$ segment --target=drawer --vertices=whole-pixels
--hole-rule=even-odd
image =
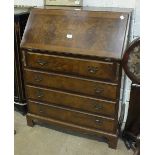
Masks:
[[[28,103],[28,107],[29,113],[30,113],[42,116],[49,118],[53,118],[54,119],[59,120],[70,123],[82,126],[88,127],[105,131],[113,133],[115,132],[115,123],[114,119],[109,118],[105,117],[100,117],[96,115],[93,115],[85,113],[79,111],[71,110],[64,108],[59,107],[45,104],[36,102],[29,101]]]
[[[99,81],[97,81],[86,79],[74,77],[59,74],[43,72],[28,70],[26,68],[25,73],[26,83],[28,84],[32,84],[42,86],[56,89],[63,90],[75,93],[78,93],[86,95],[90,95],[95,97],[108,99],[112,100],[116,100],[117,96],[117,89],[118,85],[116,84],[107,83]]]
[[[44,70],[53,71],[51,72],[65,73],[71,75],[82,76],[97,79],[108,81],[117,82],[118,80],[119,69],[119,65],[116,64],[118,63],[106,62],[99,61],[80,59],[53,55],[43,54],[36,53],[26,52],[26,61],[27,67]]]
[[[33,100],[37,100],[42,102],[46,102],[49,104],[53,104],[55,105],[67,107],[84,111],[96,114],[104,115],[110,117],[115,117],[116,106],[116,102],[112,102],[99,99],[92,98],[78,95],[67,93],[61,91],[57,91],[48,89],[44,89],[36,87],[31,86],[27,86],[26,88],[27,92],[27,98]]]

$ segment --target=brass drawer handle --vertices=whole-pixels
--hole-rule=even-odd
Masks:
[[[93,73],[94,74],[98,71],[98,67],[88,66],[88,69],[89,73]]]
[[[33,81],[40,82],[43,80],[40,76],[37,76],[33,79],[35,80]]]
[[[40,98],[44,96],[44,94],[40,91],[39,90],[36,94],[38,98]]]
[[[48,62],[40,59],[39,59],[36,61],[39,65],[44,66],[48,64]]]
[[[97,125],[100,125],[104,122],[102,120],[98,119],[96,119],[95,122]]]
[[[39,110],[40,113],[44,113],[44,111],[43,110]]]
[[[39,113],[44,113],[44,111],[40,106],[39,109]]]
[[[94,107],[96,110],[100,110],[103,109],[103,106],[99,104],[95,104]]]
[[[103,93],[104,90],[100,88],[96,88],[95,91],[96,94],[100,94]]]
[[[36,96],[38,97],[39,98],[40,98],[44,96],[45,95],[41,94]]]

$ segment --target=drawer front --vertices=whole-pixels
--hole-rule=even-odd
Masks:
[[[112,119],[105,118],[103,117],[99,117],[95,115],[91,115],[86,113],[78,112],[80,111],[75,111],[64,108],[56,107],[57,106],[52,106],[44,104],[36,103],[38,102],[32,102],[30,100],[28,104],[29,112],[38,115],[44,116],[46,117],[55,119],[74,124],[83,126],[97,129],[113,133],[114,131],[115,133],[115,121]]]
[[[88,77],[96,79],[100,79],[102,80],[115,82],[118,81],[118,75],[119,65],[117,65],[117,63],[104,62],[100,61],[95,61],[82,59],[78,59],[60,56],[57,56],[45,54],[40,54],[28,52],[25,53],[27,53],[26,55],[27,65],[28,67],[38,69],[51,71],[60,73],[64,73],[68,74],[73,75]]]
[[[31,84],[48,87],[56,89],[68,91],[72,92],[77,93],[94,96],[94,97],[98,97],[107,99],[114,100],[117,98],[117,84],[113,84],[95,81],[93,80],[89,80],[81,78],[76,78],[74,77],[57,74],[44,72],[35,71],[29,70],[25,70],[26,83]]]
[[[42,102],[46,102],[49,104],[57,105],[75,109],[80,110],[87,112],[90,112],[96,114],[104,115],[110,117],[115,117],[115,113],[116,109],[115,110],[116,104],[115,102],[110,102],[98,99],[96,99],[88,97],[72,94],[59,91],[56,91],[47,89],[43,89],[36,87],[28,86],[26,87],[27,93],[27,97],[28,99],[37,100]]]

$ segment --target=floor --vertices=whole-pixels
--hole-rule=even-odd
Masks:
[[[14,141],[15,147],[14,145],[15,151],[14,155],[133,155],[133,153],[131,150],[127,150],[124,144],[121,140],[119,140],[117,150],[110,149],[106,143],[95,140],[90,139],[73,135],[57,131],[43,126],[37,125],[36,124],[33,128],[26,125],[26,117],[17,112],[15,112],[15,128],[17,133],[15,135]]]

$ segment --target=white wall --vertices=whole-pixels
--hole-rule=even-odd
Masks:
[[[136,0],[135,7],[135,19],[134,32],[135,37],[136,36],[140,36],[140,0]]]
[[[44,4],[44,0],[14,0],[14,5],[21,5],[34,6],[43,6]]]
[[[135,0],[84,0],[83,3],[83,5],[88,6],[95,6],[102,7],[100,6],[107,7],[122,7],[133,8],[135,5]]]

